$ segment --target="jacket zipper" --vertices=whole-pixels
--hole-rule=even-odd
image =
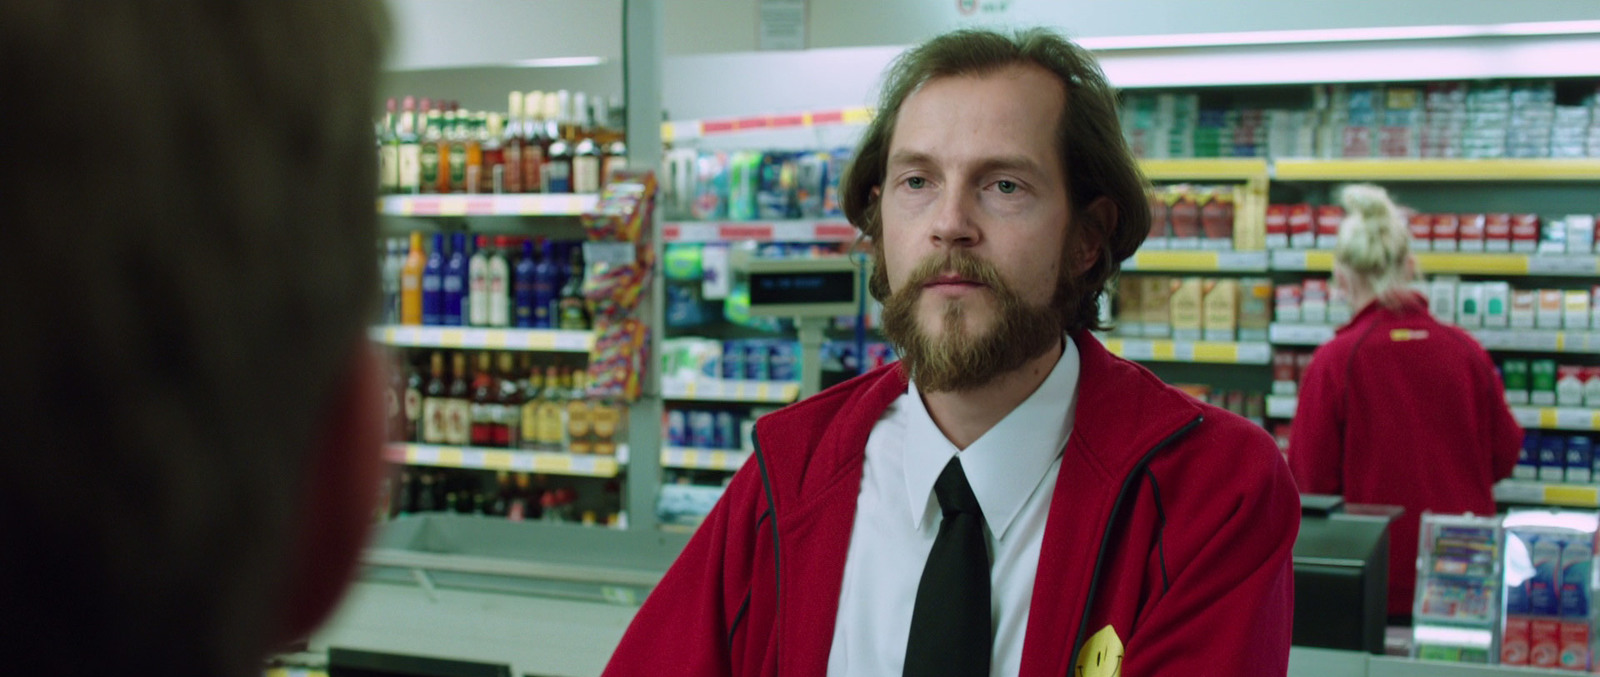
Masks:
[[[1110,516],[1106,524],[1101,543],[1097,555],[1076,638],[1069,655],[1068,670],[1068,677],[1070,677],[1080,651],[1086,638],[1087,630],[1098,586],[1106,559],[1106,550],[1119,516],[1119,512],[1129,490],[1156,453],[1160,452],[1175,440],[1189,432],[1205,419],[1203,415],[1198,416],[1148,450],[1126,476],[1120,488]]]

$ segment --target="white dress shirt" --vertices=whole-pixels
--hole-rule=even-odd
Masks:
[[[848,550],[827,674],[831,677],[894,677],[902,674],[913,609],[921,574],[943,519],[932,486],[949,460],[957,454],[986,520],[985,533],[992,557],[991,598],[994,637],[991,675],[1018,675],[1036,571],[1047,517],[1060,465],[1060,456],[1071,431],[1079,371],[1079,352],[1070,337],[1066,337],[1062,356],[1044,382],[1026,400],[965,450],[958,450],[935,425],[914,383],[887,409],[875,425],[866,444],[863,476]]]

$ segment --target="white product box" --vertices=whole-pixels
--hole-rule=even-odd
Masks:
[[[1557,405],[1563,407],[1580,407],[1584,405],[1585,395],[1584,368],[1580,366],[1563,365],[1558,368],[1558,376],[1556,384],[1556,393]]]
[[[1459,282],[1458,278],[1446,276],[1436,277],[1431,283],[1430,297],[1430,311],[1439,321],[1451,323],[1455,322],[1456,301]]]
[[[1511,290],[1508,282],[1485,282],[1480,285],[1483,291],[1483,303],[1482,308],[1483,326],[1489,328],[1506,328],[1510,326],[1510,316]]]
[[[1513,290],[1511,294],[1511,327],[1518,329],[1531,329],[1537,327],[1538,294],[1537,290]]]
[[[1595,236],[1595,216],[1588,214],[1580,214],[1566,216],[1566,250],[1568,254],[1588,254],[1594,252]]]
[[[1556,289],[1540,289],[1538,295],[1538,305],[1536,327],[1540,329],[1562,329],[1565,296],[1562,290]]]
[[[1591,323],[1590,300],[1590,292],[1582,290],[1569,290],[1564,293],[1564,315],[1563,324],[1566,329],[1582,331],[1588,329]]]
[[[1591,408],[1600,408],[1600,367],[1585,367],[1584,406]]]
[[[1482,284],[1477,283],[1461,282],[1457,287],[1456,322],[1458,326],[1469,329],[1483,327],[1483,316],[1484,292]]]

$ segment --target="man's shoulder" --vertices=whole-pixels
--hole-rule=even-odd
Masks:
[[[1201,403],[1203,419],[1199,425],[1175,444],[1170,452],[1152,461],[1159,466],[1170,466],[1187,480],[1214,486],[1233,486],[1246,491],[1263,483],[1274,483],[1290,476],[1287,463],[1274,438],[1258,424],[1237,414],[1209,404]]]
[[[897,363],[891,363],[874,369],[824,390],[817,394],[761,417],[758,426],[786,438],[792,432],[815,430],[835,424],[840,418],[874,418],[884,407],[879,407],[876,413],[861,410],[865,400],[875,391],[898,386],[903,393],[905,383]]]

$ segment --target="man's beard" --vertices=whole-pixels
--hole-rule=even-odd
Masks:
[[[968,391],[982,386],[1001,375],[1017,369],[1061,342],[1062,330],[1060,315],[1051,305],[1038,306],[1030,305],[1003,281],[991,264],[962,249],[954,249],[948,256],[931,256],[920,262],[902,286],[883,299],[883,331],[897,349],[910,376],[923,392]],[[946,273],[983,284],[993,299],[994,320],[987,331],[969,332],[964,323],[971,304],[984,302],[976,298],[944,299],[942,332],[935,337],[918,323],[917,311],[926,285]],[[876,288],[887,288],[885,261],[880,247],[874,255]],[[1065,291],[1056,285],[1056,299]]]

